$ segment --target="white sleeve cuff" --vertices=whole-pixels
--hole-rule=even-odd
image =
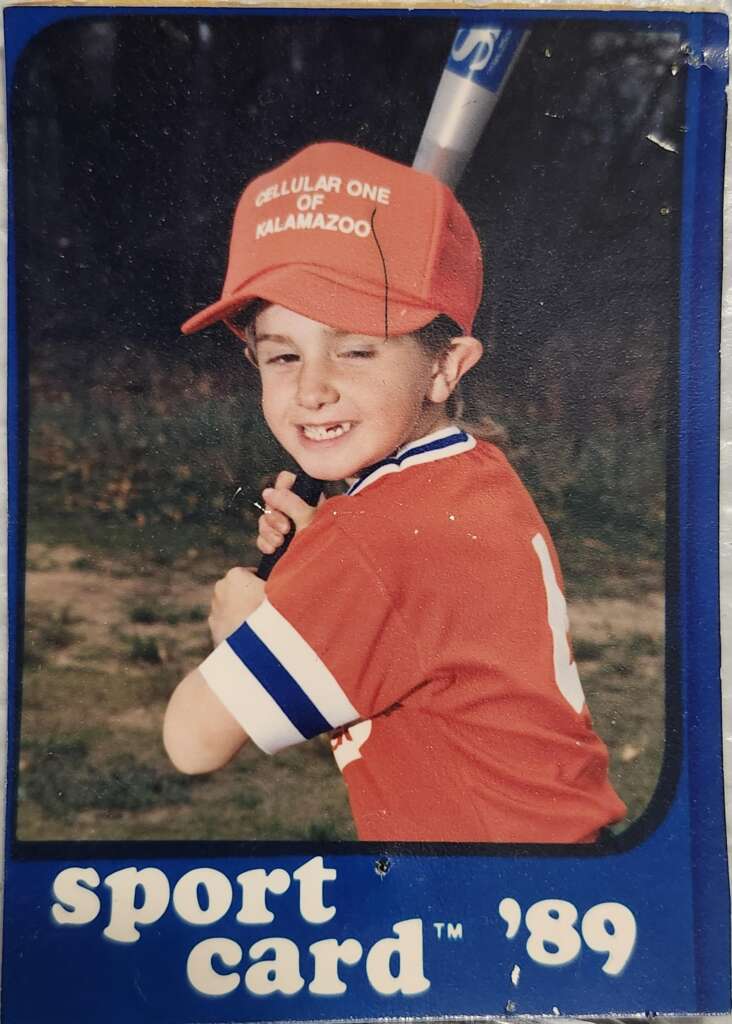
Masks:
[[[356,720],[360,717],[342,688],[316,653],[295,629],[266,599],[251,616],[201,664],[200,671],[220,700],[256,744],[265,752],[272,753]]]

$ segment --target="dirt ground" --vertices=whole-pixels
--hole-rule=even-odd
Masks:
[[[210,650],[206,618],[212,583],[230,566],[192,549],[167,567],[149,563],[142,554],[120,562],[96,558],[81,548],[34,543],[27,552],[25,660],[23,670],[18,838],[26,840],[80,839],[355,839],[343,781],[333,762],[327,740],[321,738],[270,759],[250,745],[227,767],[214,775],[193,779],[179,775],[168,762],[161,744],[161,725],[167,698],[181,676]],[[648,804],[659,775],[664,735],[663,594],[656,589],[639,599],[604,597],[573,601],[571,615],[575,652],[595,726],[610,748],[612,779],[629,808],[628,821],[635,819]]]

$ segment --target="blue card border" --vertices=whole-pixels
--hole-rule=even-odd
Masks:
[[[651,808],[615,849],[445,846],[427,848],[419,844],[391,844],[387,853],[397,857],[409,856],[417,866],[422,857],[471,855],[506,861],[519,855],[534,859],[613,857],[641,852],[655,828],[663,831],[674,803],[688,798],[693,899],[695,1004],[698,1010],[730,1009],[729,909],[721,761],[722,740],[719,665],[718,481],[719,477],[719,362],[722,180],[724,149],[727,23],[723,15],[616,11],[544,11],[490,11],[506,20],[612,19],[660,28],[682,27],[688,42],[689,64],[687,83],[680,274],[679,345],[674,373],[678,387],[678,405],[673,414],[668,470],[674,469],[675,485],[669,495],[669,512],[678,529],[670,529],[667,568],[679,590],[668,588],[668,663],[675,667],[681,686],[667,679],[667,707],[670,717],[662,781]],[[203,854],[209,859],[235,853],[263,860],[279,853],[328,852],[330,859],[385,851],[382,844],[242,843],[16,843],[14,798],[18,750],[17,659],[23,619],[23,506],[25,453],[22,356],[17,347],[11,152],[9,183],[8,333],[9,597],[9,798],[6,827],[7,870],[18,860],[56,861],[59,869],[70,857],[101,858],[181,858],[193,866]],[[5,10],[7,91],[10,95],[14,67],[27,43],[47,26],[68,18],[172,14],[218,16],[404,16],[404,9],[203,8],[11,7]],[[457,11],[416,11],[412,16],[453,18]],[[460,16],[480,18],[482,11],[469,11]]]

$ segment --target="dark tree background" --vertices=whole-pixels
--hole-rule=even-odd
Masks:
[[[16,218],[25,341],[72,347],[81,366],[89,361],[78,339],[92,334],[96,351],[116,347],[122,334],[144,347],[181,349],[175,330],[181,319],[219,294],[233,206],[246,180],[315,139],[352,141],[409,163],[413,155],[457,24],[451,17],[272,17],[243,14],[90,18],[53,25],[31,43],[16,74],[11,96]],[[459,192],[485,244],[487,302],[479,325],[494,349],[493,369],[506,389],[528,387],[534,401],[567,402],[585,419],[597,392],[618,385],[610,408],[624,398],[629,370],[649,362],[647,347],[665,341],[674,325],[676,288],[676,243],[681,140],[679,46],[677,35],[595,20],[538,22]],[[560,356],[566,372],[543,397],[534,393],[534,375],[548,354]]]

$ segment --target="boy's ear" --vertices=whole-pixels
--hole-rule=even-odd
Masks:
[[[480,359],[483,353],[483,345],[479,340],[471,336],[461,336],[452,339],[449,348],[435,362],[430,391],[428,397],[433,403],[438,404],[446,402],[462,378]]]

